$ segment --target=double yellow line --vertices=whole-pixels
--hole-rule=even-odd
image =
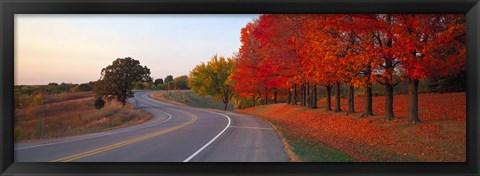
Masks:
[[[186,126],[191,124],[197,120],[197,116],[195,114],[188,112],[180,110],[172,109],[168,108],[168,109],[188,114],[192,116],[192,118],[188,121],[177,126],[172,127],[159,131],[149,134],[117,143],[99,148],[84,152],[66,157],[50,161],[51,162],[67,162],[75,160],[107,151],[138,142],[158,136],[178,129]]]

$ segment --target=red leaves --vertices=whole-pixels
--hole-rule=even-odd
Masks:
[[[397,26],[394,30],[398,35],[398,43],[404,48],[401,60],[403,62],[402,67],[406,69],[405,72],[406,76],[415,79],[424,79],[436,76],[453,76],[465,69],[466,60],[466,56],[463,51],[465,50],[465,18],[463,15],[441,14],[416,14],[414,15],[400,14],[395,16],[398,21]]]
[[[259,19],[243,28],[241,34],[241,40],[242,44],[237,59],[236,71],[233,78],[236,83],[236,90],[244,97],[251,95],[256,96],[260,96],[263,89],[268,88],[284,89],[293,85],[294,76],[300,73],[299,66],[298,56],[293,47],[292,34],[295,30],[296,23],[302,22],[294,19],[299,15],[261,15]]]
[[[248,82],[253,88],[236,88],[241,92],[248,92],[248,94],[257,94],[257,87],[262,87],[282,89],[291,87],[295,83],[309,82],[330,85],[338,82],[342,82],[359,87],[369,84],[372,79],[393,85],[394,77],[408,77],[416,79],[424,79],[436,76],[451,76],[466,68],[465,45],[465,20],[463,15],[413,14],[332,14],[299,15],[270,14],[261,16],[253,22],[246,25],[241,32],[241,39],[242,45],[239,51],[237,75],[248,75],[235,77],[236,82]],[[244,77],[255,78],[254,80],[248,80]]]

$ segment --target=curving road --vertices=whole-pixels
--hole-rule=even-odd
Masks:
[[[19,143],[15,145],[15,162],[22,162],[288,162],[289,160],[277,135],[268,124],[254,117],[237,113],[181,106],[169,104],[148,97],[151,91],[136,92],[134,97],[129,101],[137,104],[137,107],[153,113],[153,118],[147,122],[132,126],[98,133],[25,143]]]

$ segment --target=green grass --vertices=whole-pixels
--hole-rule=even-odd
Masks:
[[[194,92],[192,91],[187,91],[183,92],[177,91],[168,91],[170,92],[163,93],[164,98],[173,101],[191,106],[195,107],[204,108],[208,108],[215,109],[224,110],[224,105],[222,101],[216,100],[211,96],[200,96]],[[227,108],[228,110],[232,110],[233,108],[233,103],[230,103]]]
[[[281,130],[281,132],[286,141],[290,146],[291,152],[293,152],[295,156],[303,162],[355,162],[356,160],[352,157],[346,153],[342,151],[321,143],[311,143],[294,138],[288,135],[285,131]]]

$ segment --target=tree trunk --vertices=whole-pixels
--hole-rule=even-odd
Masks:
[[[307,98],[307,88],[305,84],[303,84],[303,100],[302,100],[303,102],[303,106],[306,106]]]
[[[300,86],[299,94],[300,94],[299,100],[300,102],[300,106],[304,106],[304,105],[303,102],[304,104],[303,100],[304,99],[303,96],[304,98],[303,92],[303,88],[304,90],[303,84],[300,84],[301,88]]]
[[[287,104],[291,104],[292,101],[291,100],[292,95],[291,92],[290,88],[288,88],[288,95],[287,100]]]
[[[297,92],[297,86],[295,82],[293,92],[293,105],[297,105],[297,95],[298,97]]]
[[[314,109],[317,109],[317,87],[315,84],[312,89],[313,89],[312,92],[313,96],[312,94],[312,107],[310,108]]]
[[[320,85],[316,85],[315,88],[317,92],[316,92],[316,98],[317,100],[321,99],[320,94],[318,92],[320,90],[320,86],[319,88]]]
[[[312,94],[311,89],[309,85],[307,85],[307,108],[311,108],[312,103],[311,102],[311,96]]]
[[[414,123],[419,123],[420,121],[418,113],[418,90],[419,80],[409,78],[409,109],[409,115],[411,123],[416,124]]]
[[[326,88],[326,109],[327,111],[331,111],[332,110],[331,107],[331,86],[329,85],[324,87]]]
[[[393,107],[394,92],[393,91],[394,85],[392,84],[393,80],[393,74],[394,70],[393,59],[391,58],[385,58],[385,72],[389,73],[389,76],[384,78],[386,97],[385,104],[386,102],[386,112],[385,117],[387,120],[391,120],[394,118]],[[391,48],[393,43],[393,39],[389,37],[387,43],[387,48]],[[392,20],[391,15],[387,15],[387,19],[390,24]]]
[[[313,106],[314,99],[313,95],[314,97],[314,91],[312,90],[314,90],[313,86],[310,86],[310,90],[309,97],[310,98],[309,102],[309,106],[312,110],[313,108],[314,104]]]
[[[277,97],[278,91],[275,87],[274,92],[274,104],[278,103],[277,102]]]
[[[268,89],[269,88],[265,87],[265,105],[268,105]]]
[[[301,86],[300,95],[301,93],[301,98],[300,102],[301,100],[300,105],[303,106],[304,106],[305,101],[304,103],[305,96],[304,92],[305,88],[303,83]]]
[[[339,81],[336,85],[335,98],[335,110],[333,111],[338,112],[342,111],[341,110],[340,97],[340,85]]]
[[[226,111],[228,106],[229,100],[228,99],[228,95],[225,91],[223,95],[224,110]]]
[[[127,97],[126,99],[127,95],[127,92],[125,91],[121,91],[121,94],[118,98],[119,101],[121,102],[122,106],[125,106],[126,104]]]
[[[361,116],[364,117],[373,116],[372,101],[372,90],[371,83],[369,83],[365,86],[364,91],[364,96],[365,100],[364,105],[364,114]]]
[[[349,86],[348,102],[348,113],[351,114],[349,113],[353,113],[355,112],[354,107],[354,88],[353,86]]]
[[[253,95],[252,98],[252,102],[253,106],[251,107],[255,107],[255,95]]]
[[[386,97],[385,102],[386,112],[385,116],[386,120],[392,120],[394,118],[393,107],[393,97],[394,99],[393,90],[393,86],[389,84],[386,84],[385,87]]]
[[[310,87],[309,83],[306,83],[306,107],[310,108],[311,106],[311,94]]]

